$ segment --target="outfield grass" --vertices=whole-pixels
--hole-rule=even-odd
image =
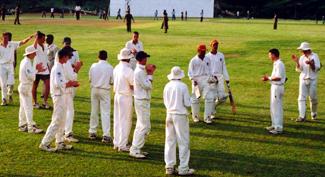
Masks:
[[[164,162],[163,158],[165,126],[165,111],[162,100],[162,91],[164,86],[168,81],[166,77],[172,66],[177,65],[186,71],[190,59],[195,55],[197,44],[203,42],[208,44],[210,40],[217,38],[221,41],[220,50],[225,54],[228,69],[231,79],[232,90],[239,110],[236,115],[231,114],[229,103],[222,106],[217,110],[217,120],[211,125],[190,123],[191,143],[191,154],[190,167],[195,168],[198,176],[273,176],[306,177],[325,176],[325,103],[324,98],[325,74],[324,70],[320,71],[318,88],[319,102],[319,122],[295,123],[294,119],[298,116],[297,106],[298,88],[298,74],[294,70],[294,64],[290,58],[291,54],[297,53],[296,48],[303,41],[310,41],[315,52],[319,54],[321,60],[325,64],[325,52],[325,25],[316,25],[311,21],[288,21],[280,20],[278,30],[274,32],[271,20],[248,20],[209,19],[201,24],[196,18],[186,22],[170,22],[170,29],[167,35],[160,30],[161,21],[153,21],[149,19],[137,19],[132,29],[140,32],[140,38],[144,45],[145,50],[152,56],[149,62],[158,66],[154,81],[151,116],[152,129],[144,149],[151,154],[147,160],[136,160],[123,153],[118,153],[110,146],[102,144],[100,140],[94,141],[87,140],[90,111],[90,89],[88,81],[88,71],[92,63],[96,61],[97,51],[104,49],[109,52],[109,62],[115,66],[118,62],[116,56],[119,51],[131,35],[125,32],[124,23],[113,20],[106,22],[91,17],[83,18],[78,22],[70,18],[49,20],[34,16],[25,16],[22,20],[22,26],[14,26],[12,17],[6,23],[0,22],[0,31],[12,31],[14,40],[22,39],[38,30],[48,34],[54,34],[56,44],[60,45],[62,38],[69,35],[73,41],[73,47],[79,50],[80,55],[85,64],[79,75],[81,86],[78,90],[75,100],[75,117],[74,132],[81,142],[74,145],[74,150],[69,152],[50,153],[42,152],[37,148],[43,135],[31,135],[17,131],[19,102],[16,91],[14,104],[6,107],[0,107],[0,176],[164,176]],[[284,134],[277,136],[271,136],[263,129],[270,124],[269,107],[269,99],[270,85],[261,82],[260,77],[266,73],[270,74],[272,70],[272,64],[267,57],[268,50],[274,47],[279,48],[286,67],[288,80],[284,100],[285,117],[284,126]],[[51,121],[51,112],[47,110],[34,110],[34,119],[40,127],[46,129]],[[25,46],[18,50],[20,60]],[[190,81],[186,77],[184,81],[190,86]],[[132,116],[135,124],[136,117]]]

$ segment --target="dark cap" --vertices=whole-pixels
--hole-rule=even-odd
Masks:
[[[66,51],[70,57],[73,56],[74,49],[73,48],[69,46],[66,46],[61,49],[65,51]]]
[[[150,55],[149,55],[145,52],[143,51],[141,51],[137,53],[136,56],[136,60],[139,60],[137,61],[144,59],[142,58],[150,57]]]
[[[72,42],[70,37],[66,37],[63,39],[63,43],[67,44],[71,44]]]

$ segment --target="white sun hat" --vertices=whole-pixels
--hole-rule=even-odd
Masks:
[[[171,69],[171,73],[166,77],[170,80],[177,80],[181,79],[185,77],[184,72],[179,66],[175,66]]]
[[[123,48],[120,52],[117,57],[118,59],[119,60],[130,59],[134,57],[134,55],[133,55],[131,50],[126,48]]]
[[[307,42],[302,42],[298,48],[296,49],[304,51],[311,50],[310,44]]]
[[[28,46],[25,50],[25,52],[23,56],[27,56],[27,55],[37,52],[37,48],[36,50],[34,46]]]

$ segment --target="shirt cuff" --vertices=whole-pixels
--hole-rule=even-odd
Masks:
[[[153,76],[152,75],[148,75],[147,78],[148,79],[152,81],[153,80]]]

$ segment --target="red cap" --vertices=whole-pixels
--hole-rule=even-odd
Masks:
[[[202,44],[198,45],[198,49],[197,47],[198,52],[202,51],[206,51],[207,49],[206,50],[206,45],[205,44]]]

